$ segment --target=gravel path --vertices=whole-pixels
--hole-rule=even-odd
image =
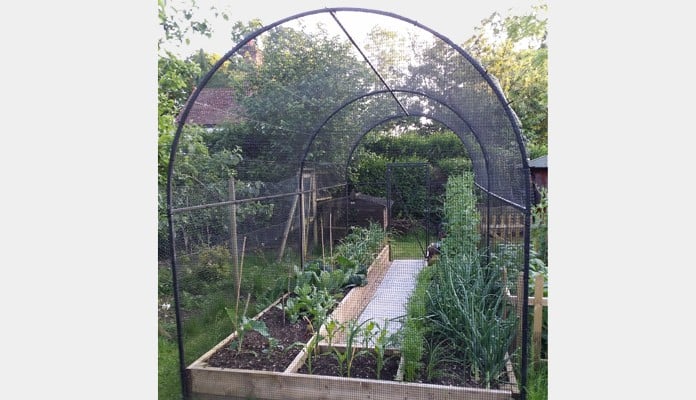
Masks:
[[[385,320],[390,320],[388,323],[388,330],[392,333],[397,332],[401,326],[401,322],[400,317],[404,316],[406,312],[406,304],[415,286],[417,275],[426,263],[424,259],[414,259],[410,260],[394,260],[381,283],[372,298],[359,317],[357,321],[362,322],[372,318],[382,326]]]

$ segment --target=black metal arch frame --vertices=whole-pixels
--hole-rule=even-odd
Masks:
[[[523,139],[517,117],[507,101],[496,79],[489,75],[481,64],[448,38],[432,29],[423,25],[416,21],[390,12],[363,8],[347,7],[336,7],[308,11],[284,18],[261,28],[248,35],[217,61],[201,80],[191,95],[181,114],[171,146],[166,185],[168,230],[170,247],[177,334],[178,338],[180,372],[183,392],[186,396],[187,390],[184,354],[183,350],[178,279],[176,274],[177,268],[173,214],[179,210],[172,209],[172,179],[178,146],[183,127],[194,104],[203,89],[220,67],[242,48],[261,34],[290,21],[316,14],[329,13],[372,69],[375,74],[386,88],[357,96],[345,102],[333,110],[315,130],[305,148],[299,165],[298,188],[296,194],[303,193],[303,175],[309,150],[323,127],[337,114],[351,103],[370,96],[389,93],[402,110],[403,114],[389,115],[370,126],[359,135],[353,144],[346,160],[346,178],[348,166],[355,150],[365,134],[382,124],[391,120],[409,117],[425,117],[435,120],[453,130],[467,147],[467,143],[462,138],[463,132],[454,129],[433,115],[425,113],[409,113],[396,96],[397,92],[413,94],[434,100],[451,111],[466,125],[478,144],[486,166],[487,180],[490,184],[489,158],[486,147],[480,136],[467,120],[444,99],[435,95],[407,88],[390,88],[382,77],[342,25],[334,13],[348,11],[375,14],[403,21],[430,33],[448,45],[476,69],[495,95],[511,124],[515,137],[524,171],[529,175],[529,166]],[[518,204],[490,192],[488,188],[477,184],[488,196],[489,202],[491,197],[495,197],[524,212],[524,257],[523,278],[525,283],[529,280],[529,274],[531,211],[531,181],[526,178],[523,182],[524,204]],[[521,386],[521,399],[526,399],[528,347],[528,311],[525,306],[522,313]],[[528,286],[524,284],[522,298],[528,298]],[[305,229],[299,229],[302,235]]]

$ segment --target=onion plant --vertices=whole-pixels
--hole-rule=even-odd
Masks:
[[[502,292],[500,269],[482,263],[483,257],[460,258],[456,259],[446,256],[439,260],[437,275],[432,288],[429,292],[429,309],[431,313],[431,320],[435,336],[450,339],[455,353],[461,356],[463,361],[468,365],[473,378],[488,389],[505,373],[508,351],[515,336],[516,320],[514,312],[506,312],[508,305]]]

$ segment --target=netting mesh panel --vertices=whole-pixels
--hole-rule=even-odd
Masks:
[[[523,206],[525,172],[512,121],[499,97],[479,69],[447,43],[429,32],[402,21],[374,14],[345,12],[335,12],[340,25],[327,13],[305,16],[264,32],[236,53],[217,70],[206,86],[205,94],[214,89],[226,99],[218,104],[224,111],[211,112],[216,105],[202,99],[195,102],[186,123],[214,123],[221,132],[215,135],[220,148],[241,148],[244,158],[236,167],[241,180],[277,181],[296,176],[303,159],[324,163],[345,164],[345,155],[375,122],[387,115],[424,115],[440,121],[452,129],[467,143],[478,183],[498,196]],[[336,182],[326,182],[329,186],[342,182],[339,174]],[[407,95],[399,90],[415,92]]]
[[[529,174],[519,136],[518,121],[497,87],[496,81],[456,46],[419,25],[390,14],[356,9],[339,8],[313,11],[261,28],[228,54],[201,83],[181,117],[177,146],[170,178],[172,225],[185,362],[188,366],[240,326],[242,316],[251,318],[291,291],[300,278],[297,273],[315,262],[324,265],[354,226],[388,225],[386,199],[354,196],[347,183],[348,169],[365,134],[391,120],[407,124],[415,118],[427,118],[443,124],[460,138],[471,162],[475,181],[482,190],[479,197],[481,245],[506,268],[505,282],[513,295],[522,295],[517,282],[525,267],[525,209],[528,205]],[[232,392],[246,382],[224,383],[212,375],[187,382],[214,388],[200,399]],[[366,393],[351,392],[338,381],[334,389],[341,397],[362,398]],[[373,396],[393,394],[395,390],[375,385]],[[499,398],[483,390],[469,396],[476,399]],[[511,354],[519,355],[520,343],[510,347]],[[414,396],[414,392],[403,392],[402,396]],[[291,396],[300,396],[304,387]]]

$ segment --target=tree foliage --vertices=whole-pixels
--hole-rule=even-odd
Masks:
[[[473,57],[479,60],[489,73],[497,78],[503,91],[522,123],[522,131],[527,141],[527,149],[531,159],[547,154],[548,108],[547,88],[548,84],[548,64],[546,3],[539,3],[528,13],[521,15],[510,15],[504,16],[497,11],[488,18],[484,19],[474,35],[465,42],[464,46]]]
[[[195,0],[158,0],[158,11],[159,23],[161,30],[161,34],[158,40],[158,50],[168,52],[167,47],[172,46],[176,47],[182,44],[189,44],[192,36],[199,35],[210,37],[212,33],[211,22],[204,18],[200,18],[200,9]],[[227,13],[223,12],[212,6],[210,11],[213,11],[214,17],[220,17],[226,20],[228,19]]]
[[[392,196],[399,198],[394,210],[395,216],[399,214],[420,217],[426,208],[436,213],[440,212],[446,183],[449,176],[461,174],[471,170],[471,161],[468,157],[460,139],[451,131],[441,130],[425,134],[415,129],[398,135],[392,135],[390,129],[372,132],[366,135],[357,152],[356,161],[349,170],[349,179],[358,192],[380,197],[387,197],[386,186],[387,163],[426,163],[429,176],[425,180],[419,169],[407,168],[395,168],[392,173],[392,188],[401,192],[402,196],[392,191]],[[426,196],[424,191],[427,185],[430,192]]]
[[[228,87],[234,89],[237,102],[244,111],[244,118],[210,132],[188,126],[179,144],[182,154],[177,160],[178,184],[194,186],[235,176],[241,186],[283,180],[294,175],[307,149],[307,161],[319,160],[326,164],[345,165],[344,154],[337,149],[350,149],[356,139],[354,134],[364,128],[351,113],[336,114],[331,122],[331,135],[317,135],[313,147],[307,148],[309,137],[336,106],[355,96],[380,86],[364,61],[356,57],[351,45],[339,37],[332,37],[320,26],[311,30],[279,26],[256,38],[222,65],[205,85],[209,87]],[[483,21],[476,34],[465,43],[465,48],[495,76],[522,122],[522,128],[531,158],[546,153],[547,123],[547,63],[545,6],[539,6],[527,15],[502,17],[498,12]],[[194,0],[158,0],[162,36],[157,44],[161,54],[158,65],[159,90],[159,181],[161,188],[165,185],[170,150],[177,122],[176,118],[201,78],[222,56],[199,51],[184,60],[163,49],[165,43],[187,43],[192,35],[211,35],[211,23],[198,17]],[[373,180],[384,171],[385,163],[416,159],[429,162],[435,173],[445,177],[472,168],[459,138],[450,132],[443,132],[439,124],[393,120],[384,124],[388,129],[405,128],[398,136],[368,136],[359,158],[366,162],[350,170],[353,178],[362,176]],[[369,34],[370,41],[365,48],[374,63],[390,81],[418,90],[443,93],[476,75],[446,43],[440,42],[418,54],[420,60],[409,69],[399,64],[396,49],[408,47],[398,35],[376,27]],[[260,21],[253,20],[246,23],[236,22],[230,31],[231,40],[236,43],[262,26]],[[250,62],[245,52],[255,50],[262,54],[262,62]],[[160,211],[163,216],[163,190],[160,190]],[[475,106],[487,107],[474,101]]]
[[[158,43],[159,56],[158,63],[158,200],[160,251],[164,251],[166,232],[166,184],[171,149],[177,125],[177,117],[200,78],[202,69],[200,65],[188,59],[180,59],[171,49],[189,42],[192,35],[210,36],[212,32],[209,21],[198,17],[199,9],[194,0],[171,1],[165,0],[158,0],[159,22],[161,33]],[[179,144],[180,151],[176,167],[176,184],[180,189],[179,202],[195,202],[205,193],[220,192],[223,188],[214,187],[234,175],[234,168],[242,158],[238,148],[226,149],[220,152],[211,153],[205,139],[206,131],[197,127],[188,127],[182,133]],[[209,216],[200,218],[192,224],[209,225],[211,221]],[[200,194],[191,190],[197,187]],[[225,14],[215,14],[226,18]],[[184,204],[174,204],[175,208]]]
[[[216,148],[226,148],[235,144],[241,144],[246,166],[255,166],[240,172],[242,179],[256,179],[266,181],[276,181],[297,172],[308,138],[336,104],[340,104],[367,84],[371,76],[370,72],[351,52],[350,44],[331,36],[320,28],[316,31],[306,32],[287,27],[278,27],[266,33],[256,46],[263,49],[263,63],[249,63],[236,65],[237,76],[229,75],[229,85],[235,89],[236,97],[245,113],[244,121],[233,123],[217,131],[210,143]],[[347,145],[350,136],[331,135],[332,145],[322,142],[323,138],[318,137],[308,159],[320,159],[330,161],[332,148]],[[347,126],[351,122],[341,121]]]
[[[158,129],[159,133],[158,148],[158,169],[159,185],[165,185],[170,151],[176,127],[176,118],[179,111],[184,106],[200,72],[198,66],[189,62],[178,59],[173,56],[159,57],[158,64]]]

